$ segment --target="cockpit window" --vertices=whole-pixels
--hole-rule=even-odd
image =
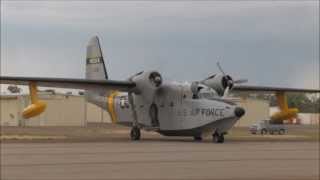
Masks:
[[[213,88],[205,87],[207,88],[203,88],[200,90],[198,96],[199,94],[199,98],[204,98],[209,99],[215,97],[219,96],[218,95],[215,90],[211,89]]]

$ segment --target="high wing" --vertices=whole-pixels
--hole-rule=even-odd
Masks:
[[[320,89],[305,89],[293,88],[275,87],[259,86],[255,86],[239,85],[235,85],[232,90],[236,92],[236,91],[251,92],[272,92],[270,93],[277,92],[294,92],[311,93],[320,93]]]
[[[290,88],[276,87],[256,86],[235,85],[232,90],[236,92],[256,92],[269,93],[273,93],[276,95],[278,106],[280,111],[275,113],[271,115],[270,119],[275,123],[282,123],[283,120],[288,120],[292,121],[297,115],[299,111],[297,108],[289,108],[287,101],[287,97],[286,97],[285,93],[290,92],[311,93],[320,93],[320,89],[308,89]]]
[[[29,85],[30,82],[36,83],[37,86],[46,87],[67,88],[78,89],[89,90],[93,90],[97,89],[102,90],[115,90],[128,92],[129,91],[136,86],[134,82],[126,81],[104,80],[100,80],[78,79],[55,78],[31,77],[16,77],[4,76],[0,76],[0,84],[8,84],[25,85]]]

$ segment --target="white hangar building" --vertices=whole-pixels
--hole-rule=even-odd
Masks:
[[[22,111],[30,102],[29,95],[4,95],[0,96],[1,126],[77,126],[85,126],[89,123],[107,123],[111,122],[108,112],[92,104],[86,102],[83,96],[77,95],[55,94],[49,93],[40,93],[39,97],[47,103],[47,110],[39,116],[29,119],[23,119],[21,115]],[[268,101],[253,99],[243,99],[238,104],[246,109],[246,115],[241,118],[241,120],[237,122],[236,126],[248,127],[249,126],[258,120],[267,119],[269,116],[269,105]]]
[[[94,122],[104,123],[111,122],[108,112],[96,106],[86,102],[83,96],[77,95],[53,94],[48,93],[44,94],[39,94],[39,98],[47,103],[47,109],[39,116],[32,118],[28,119],[24,119],[21,115],[24,108],[25,107],[30,104],[30,99],[28,95],[4,95],[0,96],[1,126],[64,126],[86,126],[87,123]]]

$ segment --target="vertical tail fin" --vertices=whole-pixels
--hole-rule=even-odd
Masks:
[[[90,39],[88,45],[87,45],[86,66],[86,79],[97,80],[104,80],[108,79],[108,77],[101,48],[99,40],[97,36],[95,36]],[[96,89],[94,90],[88,90],[85,92],[86,96],[85,96],[87,101],[96,105],[103,108],[106,108],[105,95],[106,97],[107,92],[103,90]]]
[[[97,36],[95,36],[91,38],[87,46],[86,65],[86,79],[99,80],[103,80],[108,79],[108,77],[107,73],[101,48],[99,40]]]

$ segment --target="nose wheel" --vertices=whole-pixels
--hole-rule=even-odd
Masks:
[[[136,127],[132,127],[130,134],[131,140],[138,141],[136,140],[140,140],[141,135],[140,128]]]
[[[224,143],[224,134],[222,133],[220,134],[216,132],[212,135],[213,137],[213,142],[218,143]]]
[[[200,135],[195,136],[193,137],[194,139],[194,141],[202,141],[202,136]]]

